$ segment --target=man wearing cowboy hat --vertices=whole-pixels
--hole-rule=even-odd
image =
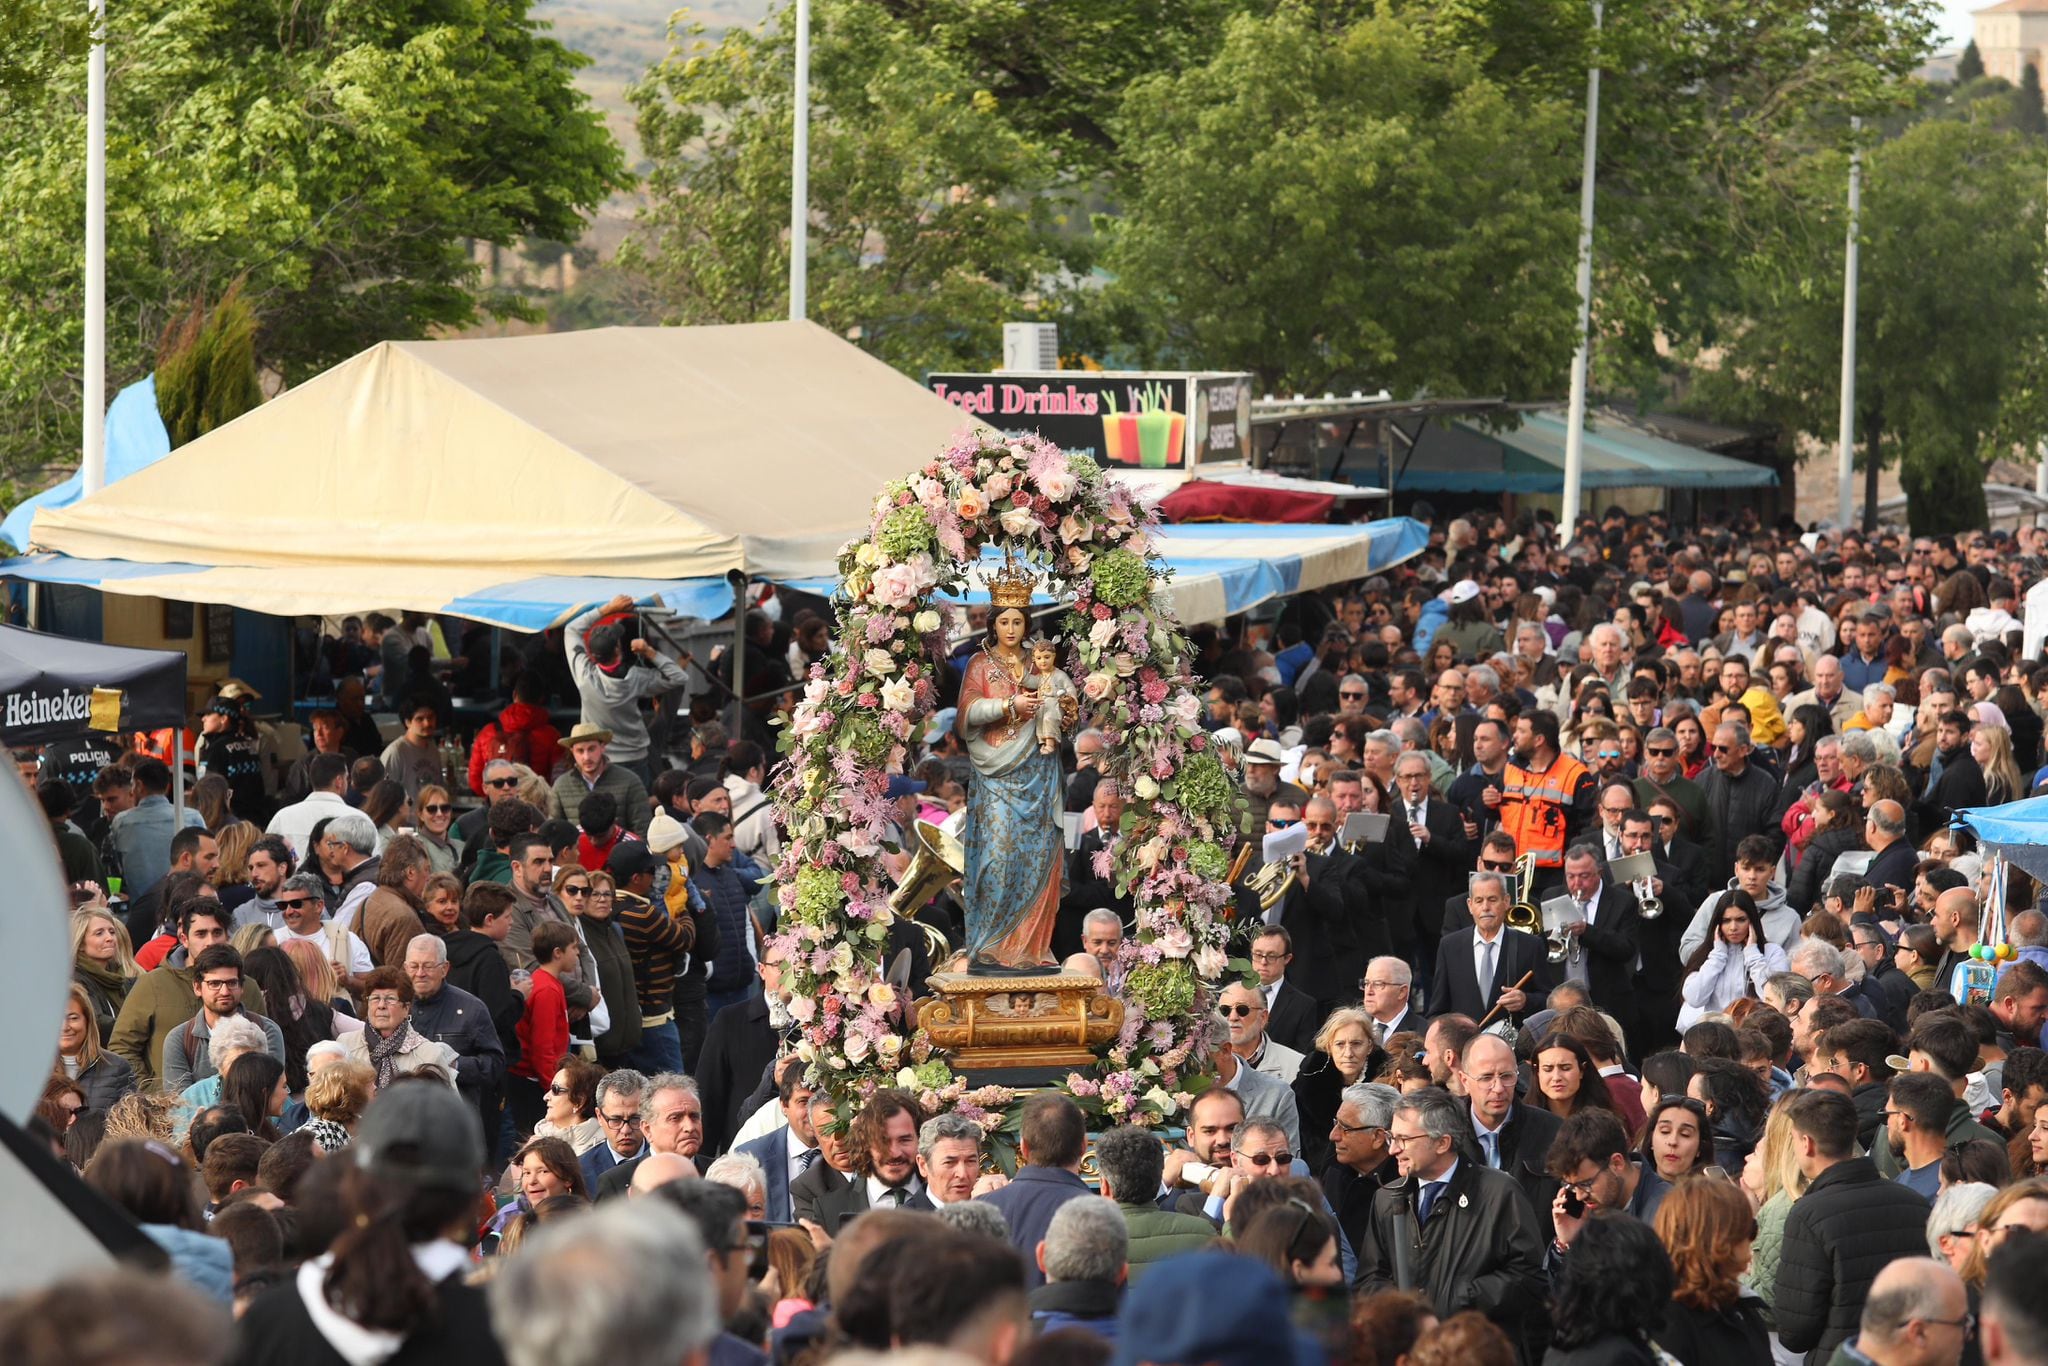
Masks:
[[[1264,831],[1268,808],[1277,801],[1298,808],[1307,802],[1307,794],[1294,784],[1280,781],[1279,772],[1284,760],[1283,752],[1277,742],[1268,738],[1258,738],[1245,747],[1242,760],[1245,790],[1250,802],[1246,827],[1247,831]]]
[[[652,813],[644,783],[633,771],[610,760],[607,749],[614,738],[612,732],[587,722],[578,722],[561,742],[572,758],[572,766],[555,780],[550,801],[550,816],[576,823],[583,800],[592,792],[605,791],[617,802],[618,821],[644,840]]]

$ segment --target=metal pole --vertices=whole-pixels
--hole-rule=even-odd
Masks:
[[[790,230],[789,319],[801,322],[807,315],[808,142],[811,17],[809,0],[795,0],[796,18],[793,129],[793,168]]]
[[[105,150],[106,93],[105,18],[103,0],[88,0],[92,32],[88,63],[88,115],[86,168],[85,297],[83,375],[83,435],[81,459],[82,491],[89,496],[104,485],[105,335]]]
[[[735,741],[744,738],[745,698],[745,651],[747,646],[748,580],[746,573],[734,569],[726,576],[734,591],[734,632],[731,677],[733,700],[733,718],[728,731],[728,738]]]
[[[1597,59],[1589,65],[1583,148],[1579,245],[1576,282],[1579,299],[1575,350],[1572,365],[1560,529],[1561,541],[1567,545],[1574,536],[1581,505],[1582,454],[1586,400],[1592,278],[1592,260],[1595,199],[1595,161],[1597,148],[1600,72]],[[1603,0],[1592,0],[1593,33],[1597,39],[1602,30]]]
[[[1853,507],[1853,459],[1855,440],[1855,383],[1859,265],[1860,175],[1860,146],[1852,145],[1849,178],[1845,263],[1837,469],[1838,495],[1838,526],[1845,530],[1850,526]],[[1852,139],[1860,132],[1860,118],[1851,118]]]

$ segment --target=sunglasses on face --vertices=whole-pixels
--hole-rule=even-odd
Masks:
[[[421,809],[425,814],[441,814],[454,811],[452,804],[444,803],[425,804]]]
[[[1258,1007],[1248,1004],[1227,1004],[1219,1007],[1220,1011],[1227,1016],[1250,1016]]]
[[[587,896],[590,890],[589,885],[578,884],[566,886],[560,889],[560,894],[565,896],[582,897]]]
[[[1487,860],[1482,858],[1479,865],[1481,869],[1490,871],[1503,872],[1512,871],[1514,865],[1512,861]]]
[[[512,788],[517,786],[518,780],[515,776],[496,779],[485,779],[485,786],[492,788]]]
[[[296,897],[288,899],[280,899],[275,904],[281,909],[291,910],[315,904],[317,899],[309,897]]]
[[[1348,691],[1339,693],[1340,698],[1346,700],[1364,700],[1367,696],[1366,692],[1354,691]]]
[[[1238,1159],[1262,1170],[1276,1164],[1283,1168],[1291,1165],[1293,1157],[1290,1152],[1284,1150],[1273,1154],[1238,1154]]]
[[[551,1084],[548,1090],[548,1095],[559,1097],[565,1097],[571,1094],[570,1089],[558,1083]]]

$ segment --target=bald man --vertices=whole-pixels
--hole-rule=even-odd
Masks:
[[[1943,951],[1935,966],[1933,990],[1949,990],[1953,970],[1958,964],[1968,961],[1971,948],[1979,939],[1980,911],[1976,894],[1966,886],[1945,891],[1936,898],[1929,920]]]
[[[1551,1214],[1559,1183],[1546,1172],[1546,1158],[1562,1124],[1555,1115],[1515,1100],[1518,1072],[1514,1050],[1497,1035],[1481,1032],[1464,1045],[1457,1067],[1457,1079],[1466,1099],[1469,1120],[1485,1165],[1512,1175],[1528,1197],[1547,1240],[1553,1235]]]
[[[697,1177],[698,1172],[690,1159],[674,1153],[656,1153],[650,1155],[635,1167],[628,1189],[629,1197],[641,1197],[672,1181]]]
[[[1902,805],[1896,801],[1884,799],[1871,804],[1866,814],[1864,834],[1867,847],[1873,852],[1873,857],[1864,874],[1865,880],[1881,888],[1887,886],[1910,892],[1919,856],[1907,837],[1907,815]],[[1881,902],[1886,894],[1880,890]]]
[[[1968,1338],[1969,1301],[1964,1286],[1950,1266],[1932,1259],[1916,1257],[1893,1260],[1877,1275],[1864,1302],[1853,1350],[1877,1366],[1957,1366]]]

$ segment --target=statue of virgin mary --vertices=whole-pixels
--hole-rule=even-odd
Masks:
[[[982,647],[967,665],[959,697],[959,727],[975,772],[967,807],[963,885],[968,971],[982,975],[1057,972],[1049,947],[1062,891],[1061,773],[1057,753],[1040,753],[1034,721],[1040,702],[1025,646],[1034,577],[1021,569],[1008,569],[991,577],[992,616]]]

